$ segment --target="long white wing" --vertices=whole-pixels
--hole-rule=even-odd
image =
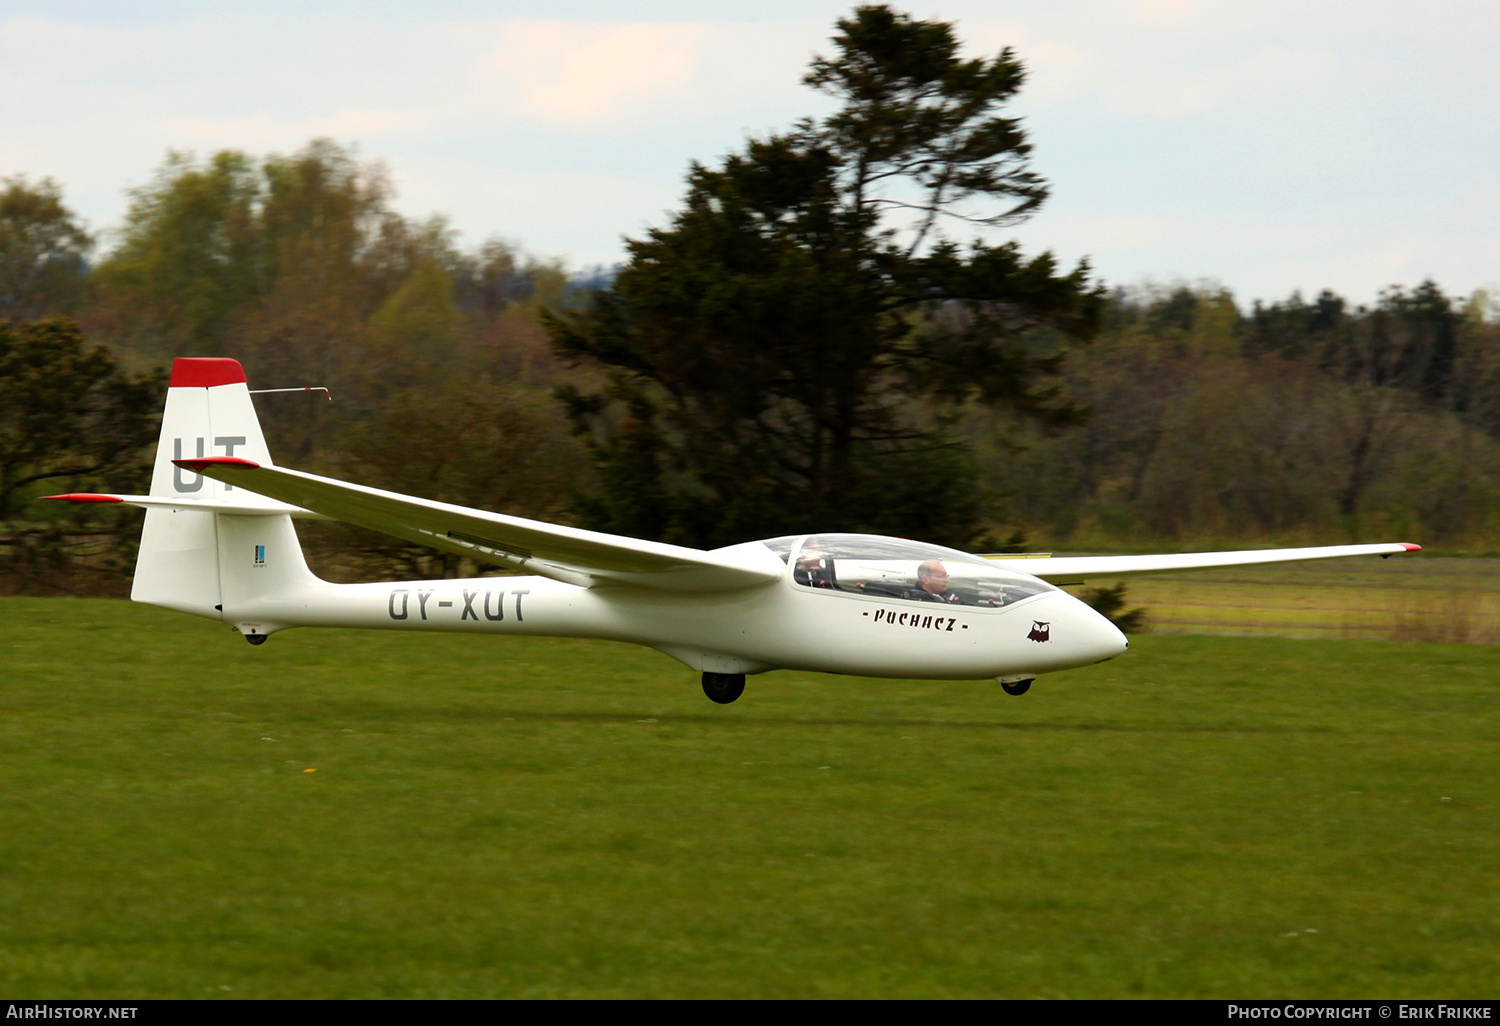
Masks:
[[[1054,558],[1005,558],[1003,566],[1056,583],[1069,583],[1095,579],[1166,573],[1367,555],[1388,555],[1419,550],[1420,546],[1408,543],[1373,544],[1153,555],[1058,557]]]
[[[231,457],[174,460],[184,468],[293,506],[420,544],[527,573],[533,573],[584,586],[610,582],[677,591],[716,591],[765,584],[780,578],[784,572],[779,558],[763,546],[743,546],[712,552],[601,533],[433,501]]]

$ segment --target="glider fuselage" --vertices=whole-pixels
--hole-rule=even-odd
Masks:
[[[1102,616],[1065,592],[1050,590],[997,610],[940,603],[914,603],[801,588],[789,579],[711,596],[607,585],[585,588],[535,576],[340,585],[317,581],[278,595],[224,606],[223,618],[247,635],[264,634],[296,625],[418,631],[582,637],[632,642],[656,648],[698,671],[745,674],[781,668],[888,677],[963,679],[1030,676],[1095,663],[1123,653],[1128,644],[1124,636]],[[1033,638],[1038,623],[1046,625],[1042,641]]]

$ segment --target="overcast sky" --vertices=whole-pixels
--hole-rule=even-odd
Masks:
[[[827,51],[834,21],[854,5],[813,0],[578,0],[402,3],[94,2],[0,0],[0,175],[52,176],[96,232],[120,224],[130,187],[146,183],[168,149],[287,152],[326,135],[388,165],[407,215],[445,214],[469,247],[497,235],[575,267],[621,260],[621,239],[663,222],[680,199],[688,161],[713,162],[745,141],[827,109],[827,101],[798,83],[811,54]],[[1329,288],[1366,302],[1386,285],[1432,278],[1450,292],[1466,293],[1500,278],[1500,0],[1014,0],[922,2],[908,12],[953,21],[973,54],[1013,47],[1031,75],[1018,105],[1035,145],[1033,168],[1053,183],[1053,199],[1016,234],[1029,250],[1053,249],[1068,264],[1086,256],[1108,284],[1214,279],[1245,301]]]

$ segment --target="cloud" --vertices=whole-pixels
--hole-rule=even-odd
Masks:
[[[1230,285],[1243,306],[1256,299],[1279,301],[1298,289],[1308,296],[1327,287],[1360,304],[1372,302],[1381,288],[1391,284],[1411,285],[1430,277],[1451,293],[1466,294],[1493,278],[1493,269],[1500,261],[1500,240],[1488,232],[1310,220],[1247,220],[1213,217],[1062,214],[1039,218],[1020,232],[1029,249],[1053,248],[1064,261],[1088,256],[1095,273],[1112,285],[1135,284],[1146,268],[1155,280],[1216,280]]]
[[[522,170],[499,167],[492,161],[414,156],[392,169],[405,204],[411,213],[449,210],[451,194],[464,194],[467,225],[488,225],[486,230],[464,233],[464,243],[476,246],[483,238],[498,235],[542,256],[564,256],[572,265],[613,264],[622,258],[624,236],[641,238],[649,226],[664,224],[679,198],[680,186],[675,179],[625,172],[614,168]]]
[[[534,250],[586,261],[618,259],[621,236],[661,222],[682,197],[682,175],[690,159],[710,164],[755,138],[828,110],[832,101],[798,84],[812,52],[829,53],[833,20],[849,13],[848,0],[708,5],[698,9],[614,5],[581,1],[540,9],[517,2],[437,2],[397,14],[353,3],[259,6],[198,4],[117,16],[61,16],[38,0],[23,0],[0,16],[0,174],[52,175],[96,230],[120,223],[127,186],[146,182],[168,148],[292,153],[314,136],[329,136],[389,165],[402,211],[417,216],[444,211],[471,241],[499,232]],[[1054,183],[1054,199],[1022,233],[1029,249],[1055,247],[1070,259],[1091,253],[1108,279],[1217,275],[1243,296],[1278,296],[1329,285],[1363,299],[1384,283],[1432,274],[1448,289],[1495,279],[1500,262],[1500,192],[1492,184],[1500,150],[1486,103],[1500,88],[1500,5],[1491,0],[1447,0],[1414,19],[1409,4],[1205,0],[1007,0],[1001,21],[994,0],[945,0],[941,17],[955,19],[967,53],[990,56],[1009,44],[1030,72],[1016,107],[1036,143],[1035,169]]]
[[[296,148],[312,138],[355,139],[377,138],[406,130],[419,123],[420,115],[414,111],[338,110],[326,116],[305,118],[281,118],[264,115],[251,117],[215,118],[193,117],[164,119],[158,126],[165,136],[179,141],[178,146],[228,148],[256,151]]]
[[[1207,5],[1204,0],[1136,0],[1131,5],[1131,11],[1135,18],[1143,22],[1156,25],[1176,25],[1190,20],[1202,13]]]
[[[475,89],[494,103],[513,103],[528,116],[550,124],[579,129],[598,128],[659,101],[671,102],[676,94],[690,83],[697,69],[701,51],[712,33],[706,24],[609,24],[537,21],[504,25],[499,44],[474,67]]]
[[[1339,61],[1326,45],[1287,45],[1281,33],[1248,32],[1242,15],[1197,0],[1146,0],[1128,5],[1092,3],[1075,18],[1052,12],[1027,22],[987,21],[968,27],[968,52],[988,55],[1010,45],[1029,71],[1021,102],[1030,109],[1041,110],[1086,102],[1096,104],[1110,114],[1157,119],[1173,119],[1233,111],[1314,93],[1334,79]]]
[[[1099,91],[1108,109],[1115,113],[1156,118],[1179,118],[1234,107],[1248,107],[1306,93],[1332,77],[1337,64],[1332,54],[1325,49],[1268,47],[1241,59],[1199,69],[1139,67],[1132,74],[1121,68],[1110,68],[1107,80],[1099,82]]]

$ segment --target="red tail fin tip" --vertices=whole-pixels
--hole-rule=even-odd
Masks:
[[[169,387],[208,387],[247,382],[242,366],[237,360],[226,358],[178,358],[173,361]]]

